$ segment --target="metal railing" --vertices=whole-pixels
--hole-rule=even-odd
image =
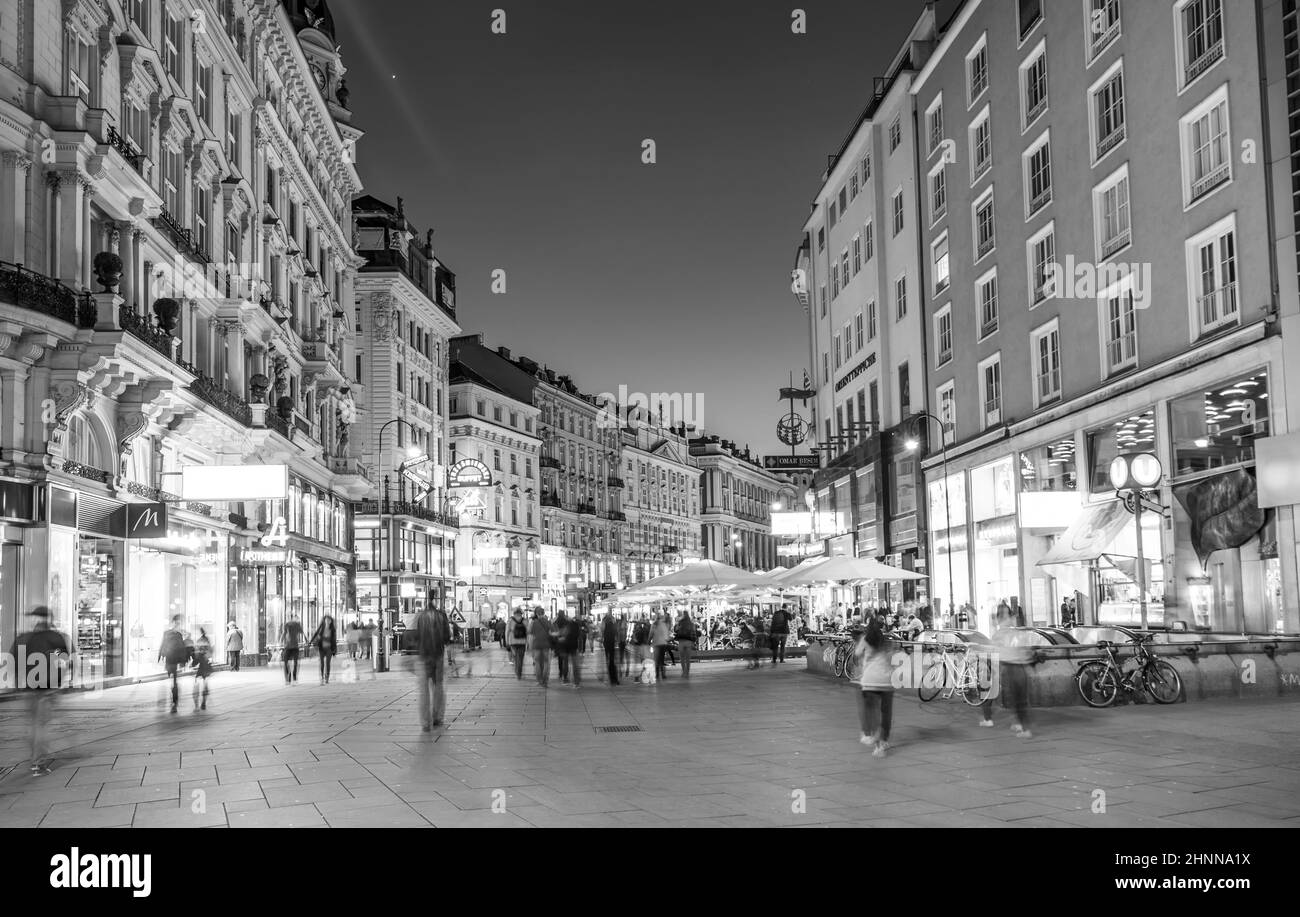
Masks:
[[[157,217],[152,220],[155,226],[163,230],[180,252],[205,265],[211,264],[211,258],[198,244],[191,229],[182,226],[178,220],[166,209],[162,209]]]
[[[105,484],[109,482],[111,476],[109,472],[95,467],[72,461],[65,461],[62,467],[62,472]]]
[[[1100,159],[1125,139],[1126,135],[1126,125],[1121,124],[1114,127],[1107,136],[1099,140],[1096,154],[1096,158]]]
[[[272,407],[265,413],[265,420],[266,428],[278,433],[286,439],[291,439],[290,427],[287,421]]]
[[[1050,186],[1035,196],[1030,200],[1028,209],[1030,217],[1035,214],[1052,201],[1052,190]]]
[[[1225,161],[1222,165],[1198,180],[1194,181],[1191,187],[1191,199],[1196,200],[1228,179],[1230,172],[1229,164]]]
[[[1224,46],[1223,39],[1219,40],[1186,66],[1184,82],[1189,83],[1209,68],[1224,56]]]
[[[107,132],[107,143],[120,154],[137,173],[143,174],[143,155],[130,140],[121,134],[113,127],[109,126]]]
[[[119,323],[122,330],[139,339],[166,357],[170,360],[174,359],[172,351],[173,337],[162,329],[150,323],[149,319],[140,315],[126,305],[121,305],[119,309]]]
[[[1102,243],[1101,254],[1102,259],[1108,258],[1128,245],[1131,239],[1131,230],[1126,229]]]
[[[596,515],[597,513],[595,505],[590,503],[583,503],[577,505],[577,512],[581,514],[592,515]]]
[[[384,500],[382,508],[383,515],[404,515],[452,528],[459,528],[459,521],[457,517],[432,510],[422,504],[398,500]],[[357,513],[362,516],[373,515],[377,516],[381,513],[380,500],[369,499],[360,501]]]
[[[625,487],[625,481],[620,477],[611,475],[607,477],[607,486],[617,488],[621,488]]]
[[[213,379],[199,372],[194,382],[187,388],[205,402],[217,408],[246,427],[252,427],[252,412],[248,403],[238,396],[228,391]]]
[[[0,297],[15,305],[83,327],[94,327],[94,305],[88,293],[78,293],[57,280],[25,268],[21,265],[0,261]]]
[[[1238,310],[1237,293],[1237,284],[1233,282],[1227,284],[1212,292],[1198,298],[1197,302],[1201,320],[1202,330],[1212,328],[1237,315]]]
[[[562,466],[559,460],[550,456],[543,455],[538,458],[539,467],[545,469],[547,468],[560,469]]]

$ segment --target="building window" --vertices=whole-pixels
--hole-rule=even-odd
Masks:
[[[173,218],[180,219],[180,197],[179,190],[182,186],[183,163],[181,154],[177,151],[166,149],[163,154],[164,161],[162,173],[163,192],[162,196],[164,208]]]
[[[860,235],[855,235],[852,239],[852,273],[855,277],[861,268],[862,260],[861,238]]]
[[[987,105],[971,124],[968,133],[968,140],[970,148],[971,168],[971,181],[972,185],[991,169],[992,153],[990,113]]]
[[[1059,340],[1059,327],[1057,321],[1053,321],[1031,333],[1031,351],[1034,357],[1035,387],[1035,408],[1060,399],[1062,387]]]
[[[1025,184],[1026,208],[1026,219],[1030,218],[1052,201],[1052,188],[1050,142],[1049,132],[1045,132],[1022,157]]]
[[[842,353],[842,342],[840,332],[835,332],[834,339],[835,369],[838,371],[842,366],[843,362]]]
[[[846,322],[843,329],[843,335],[845,355],[846,364],[853,352],[853,343],[854,341],[851,322]]]
[[[935,315],[936,368],[941,367],[952,359],[953,352],[952,335],[952,324],[951,303],[938,311]]]
[[[1060,292],[1053,289],[1053,267],[1055,263],[1054,222],[1051,222],[1028,240],[1027,244],[1031,308]]]
[[[1099,161],[1122,142],[1126,135],[1126,121],[1122,62],[1118,62],[1090,89],[1089,98],[1091,113],[1092,136],[1094,147],[1094,162]]]
[[[1120,0],[1090,0],[1087,9],[1088,20],[1086,33],[1088,37],[1089,63],[1093,61],[1120,36]]]
[[[163,60],[164,68],[172,77],[178,85],[182,85],[181,50],[184,45],[182,20],[174,18],[169,13],[164,12],[164,27]]]
[[[1178,45],[1182,87],[1186,86],[1198,78],[1225,56],[1222,0],[1188,0],[1175,7],[1179,30]]]
[[[869,153],[862,158],[860,170],[862,186],[866,188],[867,184],[871,177],[871,158]]]
[[[839,273],[834,263],[831,264],[831,296],[832,300],[838,297],[840,290]]]
[[[493,469],[497,471],[502,471],[501,458],[501,454],[499,449],[493,449],[492,456],[493,454]]]
[[[1179,121],[1183,163],[1185,205],[1189,206],[1231,179],[1231,167],[1227,88],[1226,84]]]
[[[211,126],[212,120],[211,102],[212,84],[212,67],[196,61],[195,70],[195,107],[200,117],[206,125]]]
[[[940,93],[926,111],[926,124],[928,140],[928,154],[932,155],[939,150],[944,140],[943,131],[943,111],[942,94]]]
[[[980,324],[980,338],[986,337],[998,330],[998,286],[996,268],[978,279],[975,284],[976,300],[979,308]]]
[[[1023,41],[1043,19],[1042,0],[1017,0],[1018,6],[1019,40]]]
[[[950,445],[955,441],[956,417],[955,394],[955,381],[949,380],[936,389],[936,415],[940,422],[942,443],[944,446]]]
[[[932,280],[933,294],[937,296],[948,289],[950,279],[949,274],[949,255],[948,236],[945,232],[931,245],[932,266]]]
[[[486,416],[486,401],[480,399],[476,401],[476,414],[481,417]]]
[[[827,353],[823,352],[823,382],[825,383],[829,381],[829,357]]]
[[[820,253],[824,251],[825,245],[825,230],[822,228],[818,228],[818,252]]]
[[[237,170],[241,169],[240,146],[240,136],[241,132],[240,115],[228,101],[226,146],[228,162]]]
[[[975,246],[975,260],[977,261],[989,254],[995,249],[994,197],[992,186],[972,205],[973,231]]]
[[[819,288],[820,312],[821,318],[825,318],[827,310],[827,290],[825,284],[821,284]]]
[[[493,421],[500,424],[502,420],[502,408],[498,405],[494,405],[493,410]],[[572,427],[570,427],[570,432],[572,432]]]
[[[1048,95],[1045,42],[1041,42],[1020,69],[1022,108],[1022,123],[1025,130],[1034,123],[1048,108]]]
[[[1235,250],[1235,219],[1229,217],[1187,242],[1186,246],[1194,331],[1199,336],[1239,322],[1239,313]]]
[[[850,191],[850,201],[855,200],[859,192],[859,184],[857,171],[856,170],[851,174],[849,187]]]
[[[903,193],[901,188],[893,194],[892,205],[893,216],[892,223],[893,235],[896,236],[904,229],[904,214]]]
[[[968,108],[988,89],[989,84],[986,36],[982,35],[970,53],[966,57]]]
[[[841,288],[847,288],[850,278],[850,258],[848,249],[846,248],[842,251],[841,258]]]
[[[92,105],[91,83],[94,77],[94,69],[92,61],[92,47],[73,32],[65,32],[65,51],[67,74],[66,95],[79,97],[88,106]]]
[[[864,263],[870,262],[874,254],[873,227],[873,223],[869,221],[864,225],[863,236],[864,258]]]
[[[848,201],[847,188],[843,185],[839,191],[838,196],[839,206],[839,210],[842,216],[847,209]]]
[[[873,424],[878,426],[879,422],[879,410],[878,383],[875,381],[871,381],[868,386],[870,407],[870,420]]]
[[[906,316],[907,312],[907,296],[906,277],[905,275],[896,279],[895,286],[896,320],[900,320]]]
[[[1001,424],[1001,384],[1000,353],[995,355],[979,364],[982,411],[982,431]]]
[[[910,414],[910,379],[909,364],[905,362],[898,367],[898,386],[900,410],[899,418],[907,418]]]
[[[929,182],[931,217],[931,225],[937,223],[946,213],[946,174],[945,163],[941,162],[929,175]]]
[[[829,205],[828,209],[829,213],[829,226],[833,229],[837,223],[837,211],[835,202],[832,200]]]
[[[901,128],[900,117],[896,116],[889,127],[889,148],[891,155],[901,143]]]
[[[125,135],[134,145],[137,151],[148,149],[148,130],[149,120],[146,111],[129,100],[124,99],[123,106],[123,130]]]
[[[1106,375],[1110,375],[1136,366],[1137,360],[1136,317],[1132,292],[1128,283],[1121,283],[1112,291],[1102,297],[1103,315],[1104,355]]]
[[[866,309],[867,317],[867,340],[871,341],[875,339],[877,335],[877,312],[875,300],[868,302]]]
[[[128,15],[131,21],[148,37],[149,33],[148,26],[149,22],[148,17],[148,0],[127,0],[126,6]]]
[[[211,214],[211,190],[205,186],[200,184],[195,186],[193,214],[193,221],[194,241],[197,248],[206,255],[210,251],[208,230],[208,224]]]
[[[1131,241],[1127,164],[1104,180],[1093,192],[1098,260],[1106,260],[1127,247]]]
[[[856,316],[854,322],[854,334],[856,342],[856,349],[860,351],[864,345],[864,329],[863,314],[860,310]]]

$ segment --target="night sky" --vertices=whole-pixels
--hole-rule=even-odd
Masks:
[[[331,0],[356,125],[367,132],[358,147],[358,167],[367,192],[392,202],[401,194],[408,217],[422,231],[433,227],[436,254],[458,277],[458,320],[465,331],[568,374],[584,392],[681,392],[694,398],[705,429],[760,452],[784,451],[774,436],[778,391],[793,369],[797,384],[807,363],[805,316],[789,289],[795,249],[828,156],[837,150],[921,9],[921,0],[778,3],[767,0],[477,2],[416,0]],[[791,12],[797,5],[807,13],[807,35],[791,33]],[[491,34],[493,9],[506,11],[506,35]],[[493,270],[506,270],[507,294],[491,293]],[[657,164],[642,164],[642,140],[655,140]]]

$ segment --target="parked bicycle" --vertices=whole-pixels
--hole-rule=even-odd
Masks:
[[[992,696],[994,688],[992,673],[980,669],[995,664],[988,655],[970,652],[968,647],[961,645],[939,644],[938,649],[939,658],[923,671],[917,690],[919,699],[923,702],[930,702],[942,693],[945,701],[958,694],[968,705],[979,706]]]
[[[1136,637],[1131,643],[1135,648],[1134,658],[1138,663],[1137,668],[1125,671],[1117,656],[1116,645],[1110,641],[1099,641],[1098,646],[1104,654],[1103,659],[1087,661],[1078,668],[1075,676],[1080,694],[1089,706],[1102,708],[1114,705],[1121,692],[1132,696],[1145,689],[1158,704],[1174,704],[1182,695],[1182,684],[1180,675],[1170,663],[1156,656],[1149,647],[1154,635],[1147,634]]]

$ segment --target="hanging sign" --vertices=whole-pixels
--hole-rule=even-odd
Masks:
[[[447,474],[447,487],[453,488],[486,487],[492,484],[491,472],[484,463],[475,459],[464,459],[451,466]]]

